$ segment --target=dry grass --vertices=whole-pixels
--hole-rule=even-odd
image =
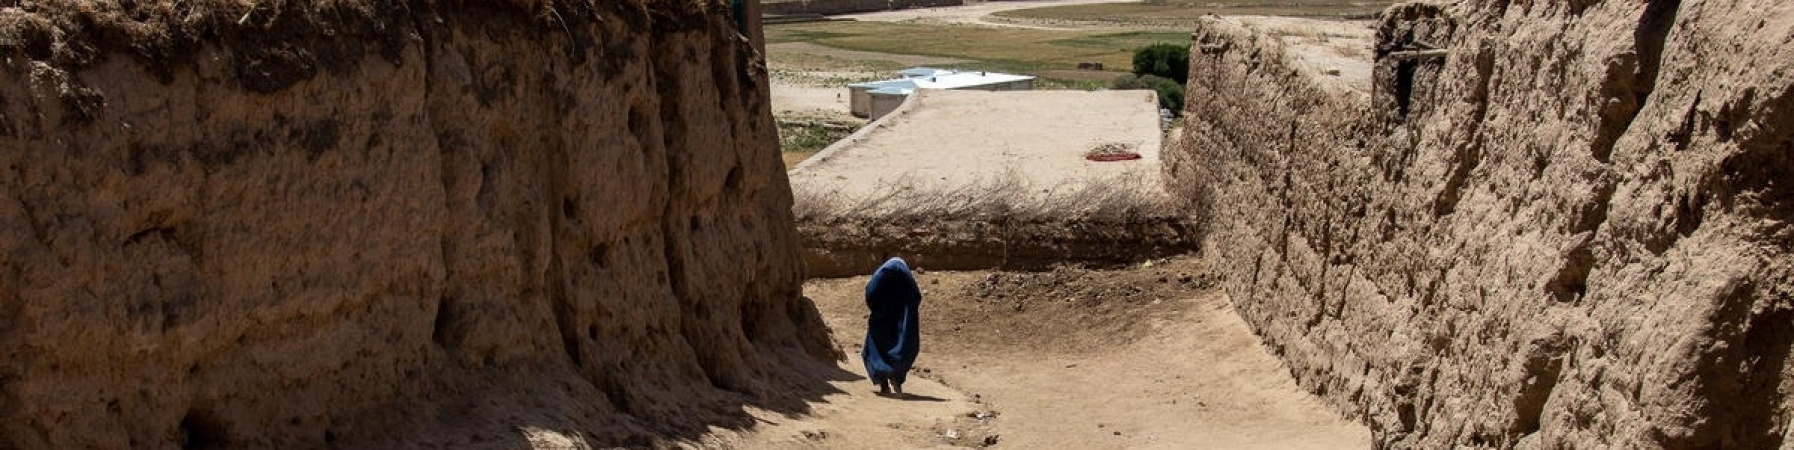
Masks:
[[[1022,174],[1012,171],[993,177],[959,185],[939,186],[922,183],[915,174],[905,174],[894,181],[881,184],[871,195],[855,196],[842,193],[840,189],[812,186],[797,186],[793,211],[799,222],[828,223],[847,221],[872,221],[890,223],[922,223],[934,221],[973,221],[1007,223],[1072,222],[1123,223],[1147,219],[1180,217],[1190,214],[1189,202],[1166,195],[1161,188],[1148,182],[1156,177],[1124,175],[1099,180],[1067,181],[1044,187],[1031,185]]]
[[[774,118],[779,131],[782,157],[788,169],[794,166],[821,150],[852,133],[861,123],[856,122],[804,116],[779,116]]]
[[[1131,26],[1183,28],[1185,24],[1193,24],[1196,18],[1209,14],[1309,17],[1370,18],[1392,3],[1379,1],[1303,0],[1264,1],[1260,0],[1168,0],[1155,2],[1066,5],[998,12],[995,17],[1014,20],[1037,20],[1063,24],[1086,22]]]

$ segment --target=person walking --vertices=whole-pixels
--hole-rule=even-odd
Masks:
[[[865,289],[866,304],[870,311],[862,355],[868,375],[872,382],[880,387],[880,394],[903,395],[903,384],[919,352],[919,305],[921,301],[921,292],[910,269],[903,259],[894,257],[886,261],[872,276]]]

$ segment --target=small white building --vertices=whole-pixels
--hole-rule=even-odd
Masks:
[[[850,111],[855,116],[873,119],[881,117],[901,105],[905,98],[917,89],[929,89],[948,90],[952,89],[996,91],[1032,90],[1035,77],[1031,76],[979,71],[963,71],[922,67],[899,70],[900,78],[888,80],[852,84],[848,86],[850,93]]]

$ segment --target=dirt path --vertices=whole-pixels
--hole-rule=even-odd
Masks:
[[[879,396],[865,378],[864,370],[845,363],[839,367],[823,369],[834,374],[850,374],[846,376],[831,376],[831,388],[839,393],[825,396],[823,402],[813,405],[814,415],[787,416],[759,411],[753,412],[761,425],[751,432],[729,436],[720,431],[717,439],[703,443],[703,447],[752,449],[876,448],[881,449],[914,448],[960,448],[982,446],[984,437],[993,433],[975,431],[990,428],[977,418],[977,412],[989,410],[961,392],[926,378],[912,377],[905,387],[910,399],[898,399]]]
[[[966,60],[949,57],[890,53],[844,49],[820,45],[810,42],[786,42],[767,45],[768,52],[775,55],[790,54],[802,54],[846,61],[877,62],[885,62],[911,66],[944,65],[966,62]]]
[[[810,417],[769,417],[756,431],[714,443],[734,448],[927,448],[999,446],[1005,448],[1211,448],[1341,449],[1369,447],[1369,433],[1364,427],[1346,422],[1294,385],[1285,368],[1265,351],[1220,292],[1213,289],[1200,260],[1181,259],[1162,262],[1150,268],[1104,271],[1064,269],[1044,273],[926,272],[918,277],[925,291],[923,355],[908,389],[923,397],[909,401],[878,397],[856,367],[864,317],[861,294],[866,277],[813,281],[805,285],[849,359],[840,366],[851,373],[833,382],[843,393],[827,397]]]

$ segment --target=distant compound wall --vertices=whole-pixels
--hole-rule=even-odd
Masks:
[[[1175,187],[1211,206],[1208,249],[1239,311],[1304,386],[1372,425],[1379,446],[1387,448],[1774,448],[1787,446],[1794,370],[1788,363],[1794,335],[1794,51],[1794,5],[1781,0],[1528,2],[1473,0],[1446,6],[1414,4],[1392,7],[1380,20],[1374,93],[1352,93],[1295,67],[1278,42],[1220,19],[1205,20],[1194,35],[1184,138],[1165,158]]]
[[[885,116],[895,110],[905,102],[908,97],[906,94],[884,93],[866,93],[868,118],[875,119]]]

